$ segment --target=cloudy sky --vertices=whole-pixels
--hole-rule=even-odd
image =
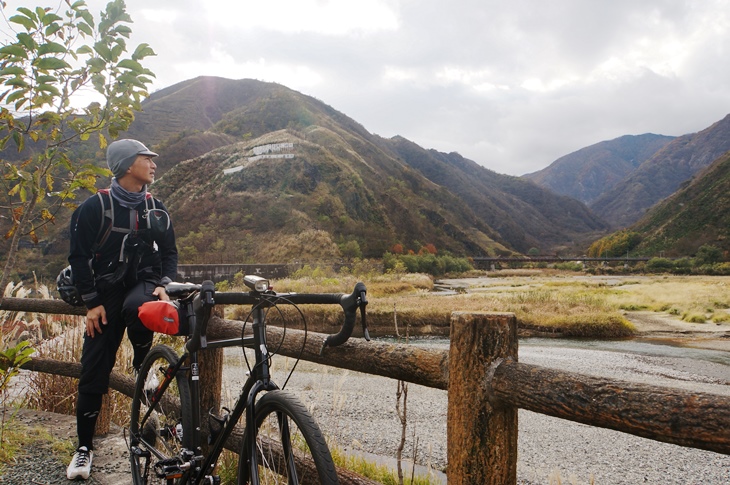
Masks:
[[[131,44],[149,43],[158,54],[145,64],[157,75],[153,91],[201,75],[273,81],[315,97],[361,123],[369,131],[385,137],[401,135],[422,146],[448,152],[455,151],[495,171],[519,176],[545,167],[559,157],[589,145],[627,134],[656,133],[675,136],[700,131],[730,113],[730,0],[440,0],[126,0],[128,11],[134,20]],[[61,0],[10,1],[8,6],[57,5]],[[90,10],[96,15],[107,1],[87,0]]]

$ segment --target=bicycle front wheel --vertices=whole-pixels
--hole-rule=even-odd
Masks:
[[[259,483],[263,485],[281,484],[322,485],[339,485],[336,472],[328,446],[316,422],[303,404],[294,396],[285,391],[277,390],[266,393],[255,405],[257,431],[256,450],[250,450],[247,444],[249,440],[247,429],[239,462],[239,484],[250,484],[250,464],[255,455],[257,466],[253,472],[258,474]]]
[[[156,389],[165,382],[167,371],[175,365],[179,357],[171,347],[159,345],[151,349],[141,366],[137,377],[132,404],[130,426],[130,459],[134,485],[171,484],[181,483],[183,474],[179,466],[185,462],[182,450],[191,450],[193,438],[192,407],[187,373],[181,370],[171,377],[166,389],[155,401]]]

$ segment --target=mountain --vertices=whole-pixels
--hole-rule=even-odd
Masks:
[[[181,251],[186,261],[198,257],[207,262],[251,262],[268,263],[297,260],[330,259],[340,257],[340,247],[355,247],[365,256],[378,257],[397,243],[416,251],[426,244],[459,254],[509,254],[511,250],[490,236],[499,236],[454,195],[401,164],[394,164],[387,153],[361,139],[354,140],[351,133],[335,131],[318,125],[311,125],[302,131],[286,129],[271,132],[249,141],[236,143],[180,163],[166,174],[155,186],[155,190],[166,202],[186,248]],[[369,149],[367,160],[352,148]]]
[[[533,247],[549,250],[588,240],[607,227],[580,203],[554,194],[530,182],[494,173],[458,155],[426,150],[402,138],[387,140],[371,134],[360,124],[318,100],[276,84],[247,80],[234,81],[203,76],[152,94],[130,130],[130,136],[146,133],[160,154],[159,160],[167,171],[153,189],[174,201],[176,224],[185,235],[210,226],[221,232],[220,246],[227,231],[237,239],[267,232],[266,224],[277,226],[276,237],[301,234],[308,228],[323,230],[334,244],[356,241],[366,256],[378,256],[397,242],[413,250],[426,243],[462,255],[524,252]],[[292,158],[271,158],[252,161],[256,146],[293,143]],[[201,219],[193,201],[208,207],[205,194],[216,201],[216,223]],[[220,228],[220,207],[232,208],[246,223]],[[152,129],[152,124],[170,127],[166,120],[171,117],[179,121],[175,130]],[[235,168],[230,160],[240,163],[241,171],[222,176],[224,169]],[[209,152],[206,140],[224,146]],[[201,166],[202,173],[191,167]]]
[[[726,255],[730,252],[730,151],[697,174],[695,178],[669,197],[655,206],[629,229],[642,234],[642,241],[637,250],[641,254],[656,255],[662,251],[668,256],[682,256],[693,255],[701,245],[710,244],[722,249]]]
[[[512,247],[525,254],[531,248],[558,250],[562,246],[574,246],[605,230],[607,226],[592,214],[585,205],[569,197],[557,196],[527,180],[494,172],[456,153],[445,154],[434,150],[427,150],[401,137],[395,137],[390,140],[383,140],[384,144],[396,152],[403,161],[429,179],[456,194],[484,220]]]
[[[639,136],[627,135],[611,140],[598,143],[561,157],[542,170],[522,176],[559,194],[566,195],[589,204],[620,182],[675,137],[651,134],[644,134]]]
[[[615,227],[627,227],[643,216],[649,208],[669,196],[699,172],[730,149],[730,114],[699,133],[684,135],[676,138],[666,145],[632,172],[622,181],[591,202],[589,206],[595,213]]]

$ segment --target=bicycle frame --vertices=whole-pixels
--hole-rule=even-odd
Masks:
[[[192,425],[193,431],[192,450],[184,450],[187,459],[181,467],[183,482],[192,484],[213,483],[210,478],[226,442],[245,412],[246,438],[244,449],[248,451],[247,456],[240,456],[238,460],[246,460],[248,476],[242,477],[244,481],[250,479],[252,485],[258,485],[258,459],[256,451],[257,430],[255,409],[257,396],[262,392],[277,390],[278,386],[271,380],[269,355],[266,339],[266,309],[273,307],[284,299],[284,303],[334,303],[333,297],[342,295],[276,295],[268,290],[268,281],[255,277],[248,277],[247,286],[254,290],[246,294],[237,294],[220,303],[238,303],[251,304],[252,335],[233,339],[207,340],[206,329],[216,303],[212,297],[212,283],[194,299],[188,298],[180,301],[186,306],[189,328],[188,335],[193,336],[186,342],[186,352],[173,364],[166,369],[163,379],[152,394],[151,402],[158,402],[179,372],[188,372],[192,410]],[[200,370],[198,353],[207,349],[234,347],[253,348],[255,356],[254,364],[235,405],[222,428],[211,444],[207,455],[203,457],[201,448],[202,426],[200,396]],[[328,336],[323,346],[340,344],[348,339],[354,323],[356,309],[360,307],[365,337],[369,340],[364,315],[364,308],[367,303],[364,284],[359,283],[352,294],[345,297],[349,301],[345,324],[339,334]],[[285,449],[285,456],[290,457],[286,466],[293,472],[294,462],[289,449]],[[280,430],[282,436],[288,436],[289,431],[285,419]],[[151,407],[144,416],[146,420],[152,411]],[[284,439],[285,447],[289,440]]]

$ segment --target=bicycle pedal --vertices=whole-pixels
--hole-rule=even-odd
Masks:
[[[170,480],[172,479],[181,478],[183,474],[182,465],[181,461],[177,458],[172,458],[159,461],[154,464],[155,472],[157,478]]]

